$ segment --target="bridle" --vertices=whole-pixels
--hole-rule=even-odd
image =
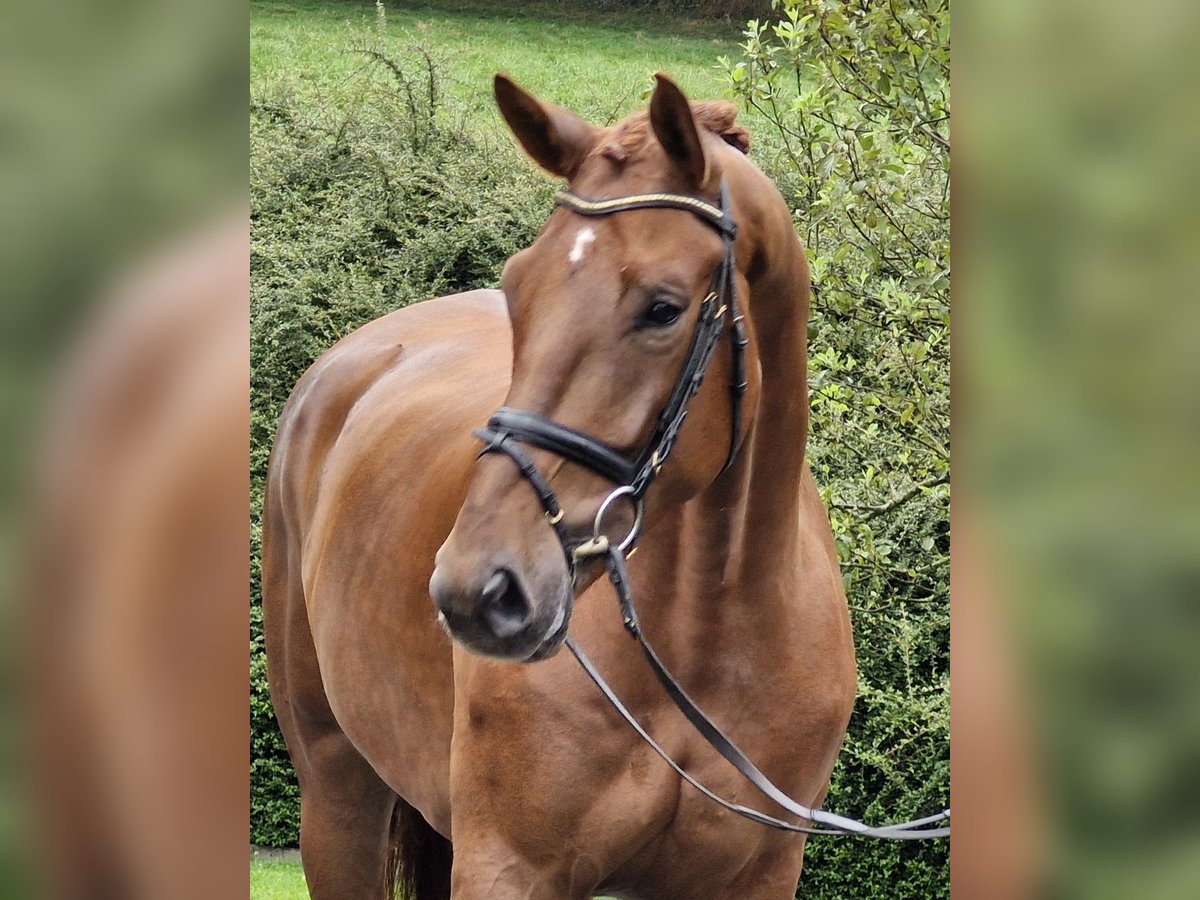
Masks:
[[[606,200],[588,200],[567,192],[556,193],[555,204],[585,217],[603,217],[636,209],[676,209],[690,212],[717,231],[723,241],[723,256],[700,307],[697,324],[680,374],[642,452],[632,459],[605,443],[533,412],[504,407],[492,415],[485,428],[474,432],[485,444],[480,455],[496,452],[507,454],[537,493],[551,525],[555,528],[573,577],[578,561],[607,552],[601,529],[604,516],[619,497],[628,497],[635,507],[635,524],[620,545],[622,552],[631,551],[640,536],[643,499],[648,488],[668,460],[688,411],[688,404],[698,390],[727,324],[732,331],[731,420],[729,449],[722,472],[731,465],[740,447],[743,398],[746,392],[745,352],[748,342],[738,300],[734,249],[737,227],[729,210],[728,189],[722,178],[717,206],[699,197],[666,193],[635,195]],[[553,490],[520,445],[524,443],[553,453],[595,473],[618,486],[601,505],[591,540],[572,544],[562,523],[564,513]]]
[[[641,535],[644,495],[671,455],[690,402],[697,392],[728,322],[732,334],[731,429],[729,448],[722,472],[732,466],[741,442],[742,401],[746,392],[745,355],[748,339],[738,301],[734,247],[738,227],[732,216],[726,182],[722,178],[716,206],[703,198],[680,194],[654,193],[591,201],[568,192],[556,193],[555,204],[585,217],[601,217],[638,209],[662,208],[688,211],[719,232],[725,251],[702,304],[683,368],[642,452],[632,459],[604,442],[529,411],[501,407],[475,435],[485,443],[478,456],[497,452],[508,456],[538,496],[550,525],[555,529],[573,580],[579,563],[591,558],[603,558],[618,600],[626,630],[637,641],[649,665],[670,697],[704,739],[769,799],[793,815],[824,828],[788,822],[719,797],[678,765],[638,722],[570,636],[563,641],[617,712],[681,778],[725,809],[759,824],[794,832],[864,836],[896,840],[913,840],[949,836],[949,827],[929,827],[950,819],[950,810],[912,821],[876,827],[801,804],[786,795],[700,710],[666,668],[641,632],[626,564]],[[554,491],[521,443],[544,450],[586,468],[617,485],[599,506],[590,540],[572,542],[563,524],[564,511]],[[604,518],[614,503],[627,496],[635,508],[634,522],[624,539],[613,543],[603,532]]]

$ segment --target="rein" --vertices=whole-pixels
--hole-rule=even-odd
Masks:
[[[557,193],[554,203],[582,216],[601,217],[636,209],[665,208],[690,212],[720,233],[725,252],[704,299],[682,371],[642,453],[632,459],[605,443],[532,412],[501,407],[475,435],[485,443],[478,456],[496,452],[506,454],[535,491],[563,549],[572,580],[581,561],[603,557],[627,631],[638,644],[659,682],[699,734],[760,792],[787,812],[824,828],[794,824],[721,798],[680,767],[637,721],[570,635],[564,643],[623,720],[686,782],[725,809],[757,823],[778,829],[811,834],[855,835],[893,840],[916,840],[949,836],[950,827],[929,827],[950,819],[950,810],[916,820],[876,827],[801,804],[786,795],[699,709],[644,638],[633,601],[626,561],[641,535],[644,494],[669,457],[687,413],[687,405],[698,390],[728,321],[732,333],[731,422],[730,446],[722,473],[732,464],[741,443],[741,402],[745,393],[745,352],[748,342],[736,291],[734,245],[738,228],[731,215],[727,184],[721,179],[718,205],[687,195],[657,193],[598,200],[584,199],[568,192]],[[590,470],[619,486],[604,499],[595,518],[591,539],[572,543],[563,524],[564,512],[555,493],[521,443],[543,449]],[[617,499],[627,496],[635,507],[635,520],[624,540],[613,544],[602,531],[604,517]]]

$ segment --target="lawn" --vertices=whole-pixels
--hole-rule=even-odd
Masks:
[[[251,862],[250,873],[250,900],[306,900],[308,895],[302,869],[300,863],[255,860]]]
[[[251,862],[250,877],[250,900],[307,900],[308,894],[302,868],[299,863],[255,860]]]
[[[387,5],[382,30],[373,2],[269,1],[251,3],[251,91],[256,97],[282,90],[325,104],[346,100],[341,91],[368,61],[355,49],[381,42],[381,49],[396,58],[411,57],[418,45],[442,64],[447,90],[480,122],[499,127],[490,98],[490,78],[503,70],[536,93],[602,123],[645,105],[642,96],[656,70],[667,71],[691,97],[706,98],[724,96],[724,79],[715,62],[720,55],[736,55],[742,24],[690,21],[638,14],[581,12],[583,5],[501,0],[487,4],[460,0],[430,6],[408,3],[403,7]]]

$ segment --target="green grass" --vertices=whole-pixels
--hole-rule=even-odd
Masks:
[[[269,861],[252,861],[250,869],[250,900],[306,900],[308,894],[301,865],[297,863]]]
[[[299,863],[262,861],[252,861],[250,871],[250,900],[307,900],[308,894],[302,868]],[[601,897],[596,900],[607,900]]]
[[[654,71],[666,71],[695,99],[724,96],[723,76],[715,64],[719,55],[736,53],[742,23],[692,21],[645,14],[587,12],[585,5],[499,0],[489,3],[455,0],[430,6],[408,3],[402,8],[387,3],[385,27],[380,35],[374,3],[369,0],[354,2],[274,1],[251,3],[251,92],[258,97],[280,89],[326,104],[345,99],[340,91],[367,62],[355,49],[380,40],[386,53],[400,59],[415,45],[422,46],[444,64],[447,91],[478,121],[497,124],[489,85],[493,74],[502,70],[542,97],[571,108],[601,124],[645,105],[641,93],[651,86]]]

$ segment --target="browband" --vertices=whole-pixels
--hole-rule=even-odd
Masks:
[[[670,208],[691,212],[706,220],[731,241],[736,238],[737,224],[722,207],[727,207],[724,184],[722,180],[722,206],[716,206],[702,199],[685,195],[654,193],[632,195],[604,200],[595,200],[583,198],[568,192],[556,192],[554,199],[556,205],[564,207],[584,216],[606,216],[614,213],[645,208]]]

